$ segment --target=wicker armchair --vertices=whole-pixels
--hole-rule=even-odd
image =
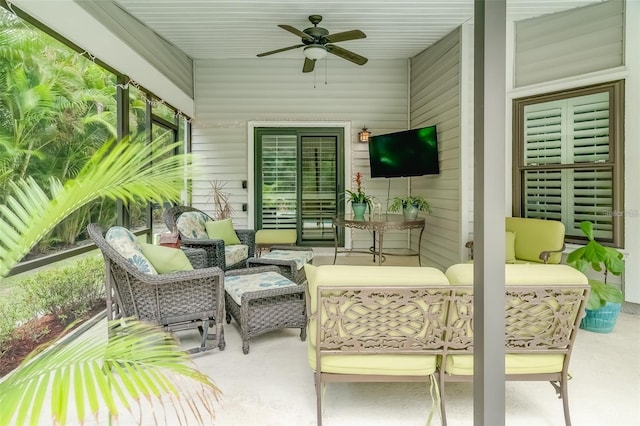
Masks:
[[[104,237],[105,231],[97,224],[90,224],[87,228],[90,237],[101,251],[105,259],[106,275],[107,315],[109,319],[124,317],[131,317],[163,326],[167,331],[174,331],[197,328],[201,336],[200,346],[190,349],[190,353],[205,351],[217,347],[222,351],[225,346],[223,326],[224,314],[224,273],[218,268],[206,268],[160,275],[149,275],[141,272],[107,243]],[[214,328],[214,334],[209,334],[209,327]]]
[[[246,262],[242,261],[232,265],[227,265],[225,258],[225,245],[223,240],[217,239],[197,239],[191,238],[180,233],[181,242],[182,246],[204,249],[206,252],[207,264],[210,268],[216,266],[225,271],[235,269],[244,268]],[[198,212],[204,214],[210,220],[214,220],[203,212],[195,208],[187,206],[176,206],[165,209],[163,215],[163,219],[166,225],[170,230],[176,227],[176,222],[179,216],[185,212]],[[235,231],[241,243],[248,246],[248,258],[254,257],[255,249],[255,231],[250,229],[236,229]]]

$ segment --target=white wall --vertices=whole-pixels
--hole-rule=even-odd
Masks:
[[[433,211],[431,215],[426,215],[426,227],[421,243],[421,253],[426,260],[422,264],[438,267],[443,270],[461,260],[460,241],[463,206],[462,202],[461,189],[465,185],[461,180],[462,158],[467,153],[462,150],[461,103],[461,50],[462,28],[460,27],[415,57],[411,61],[410,118],[410,128],[417,128],[436,124],[437,129],[440,170],[440,175],[411,177],[410,192],[415,195],[422,195],[429,201]],[[414,248],[418,244],[417,235],[412,234],[411,244]]]
[[[326,67],[321,61],[316,67],[316,73],[301,73],[302,60],[261,58],[238,60],[199,60],[195,62],[195,114],[193,124],[193,152],[204,167],[206,175],[194,181],[194,206],[210,212],[207,190],[210,180],[226,180],[235,211],[234,220],[239,227],[247,226],[253,211],[241,212],[242,203],[248,203],[254,192],[241,187],[242,180],[248,180],[251,154],[248,145],[248,121],[290,123],[291,128],[302,122],[306,126],[316,121],[322,127],[328,122],[341,123],[350,122],[350,133],[345,139],[351,160],[345,178],[347,184],[352,181],[352,175],[359,170],[365,177],[364,186],[367,194],[386,198],[387,186],[385,181],[370,179],[368,152],[368,145],[357,142],[357,133],[365,126],[374,134],[406,129],[408,112],[407,97],[408,84],[407,60],[370,61],[361,67],[330,55]],[[371,237],[368,232],[354,230],[353,241],[355,248],[368,248],[371,244]],[[406,247],[406,235],[385,235],[385,247]]]

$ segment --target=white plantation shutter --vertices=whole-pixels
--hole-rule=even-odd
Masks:
[[[311,137],[303,136],[301,145],[302,163],[302,220],[303,224],[302,233],[302,240],[312,240],[333,239],[332,219],[335,215],[336,207],[337,171],[336,169],[337,146],[336,137]]]
[[[559,102],[541,104],[539,105],[525,107],[525,153],[524,164],[531,166],[546,164],[560,164],[562,156],[562,119],[563,111]]]
[[[609,114],[609,96],[608,91],[584,96],[526,106],[524,110],[524,136],[523,163],[526,168],[523,175],[523,217],[559,220],[563,222],[568,236],[581,236],[580,222],[586,220],[593,222],[597,238],[613,239],[613,223],[611,213],[613,209],[613,164],[610,163]],[[599,166],[592,168],[584,168],[585,163]]]
[[[297,168],[297,135],[263,135],[262,140],[262,162],[261,166],[262,174],[263,190],[262,209],[262,229],[296,229],[297,207],[297,189],[298,185]]]

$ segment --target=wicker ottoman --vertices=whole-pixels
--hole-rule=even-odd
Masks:
[[[225,289],[226,321],[230,323],[232,316],[240,328],[241,332],[243,354],[249,354],[249,342],[252,337],[274,330],[285,328],[301,328],[300,338],[303,342],[306,338],[306,319],[305,286],[293,282],[280,274],[277,266],[267,266],[265,267],[248,268],[229,271],[225,274]]]
[[[313,250],[308,247],[286,246],[273,246],[270,252],[264,254],[260,257],[253,257],[246,260],[246,267],[252,267],[268,265],[277,265],[280,269],[280,273],[291,280],[299,284],[303,284],[306,280],[306,276],[303,267],[305,263],[311,263],[313,258]]]

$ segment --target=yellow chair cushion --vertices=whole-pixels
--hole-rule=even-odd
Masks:
[[[294,229],[278,229],[274,230],[270,229],[268,230],[262,229],[264,230],[258,230],[255,235],[255,241],[257,245],[266,244],[273,245],[284,244],[295,244],[297,239],[297,231]]]
[[[516,259],[530,262],[543,263],[539,258],[540,252],[547,251],[561,250],[564,244],[565,228],[561,222],[552,220],[533,219],[529,218],[507,217],[505,220],[505,230],[516,234],[515,245],[515,255]],[[550,257],[548,264],[559,264],[561,261],[561,253],[553,253]]]
[[[315,314],[316,308],[316,295],[318,286],[347,286],[351,287],[383,285],[390,286],[401,286],[432,285],[436,286],[449,285],[447,278],[442,272],[435,268],[429,267],[390,267],[368,266],[332,265],[315,266],[310,264],[304,264],[311,301],[310,311]]]
[[[372,375],[398,375],[429,376],[435,372],[438,358],[434,355],[418,355],[400,354],[396,355],[384,354],[367,354],[365,355],[323,355],[322,360],[321,371],[325,373],[355,374]],[[316,356],[315,349],[310,347],[308,351],[308,363],[315,372],[316,366]]]
[[[530,264],[509,264],[505,265],[505,281],[507,285],[540,285],[544,286],[555,285],[583,285],[588,283],[587,277],[579,271],[567,265],[562,265],[538,264],[532,263]],[[449,267],[445,273],[451,285],[473,285],[473,264],[466,263],[464,264],[456,264]]]
[[[205,226],[209,239],[222,239],[226,245],[237,245],[241,243],[236,233],[231,219],[223,219],[225,220],[209,221],[205,222]]]
[[[180,249],[150,244],[141,242],[140,245],[144,255],[154,267],[159,274],[166,274],[175,272],[188,271],[193,270],[193,268],[185,253]]]
[[[515,244],[516,236],[515,232],[505,231],[505,261],[508,263],[512,263],[516,261],[515,248]]]
[[[506,374],[526,374],[549,373],[556,373],[562,371],[564,360],[564,354],[507,354],[505,357],[505,370]],[[473,375],[473,355],[448,355],[445,367],[446,373],[456,375]]]

